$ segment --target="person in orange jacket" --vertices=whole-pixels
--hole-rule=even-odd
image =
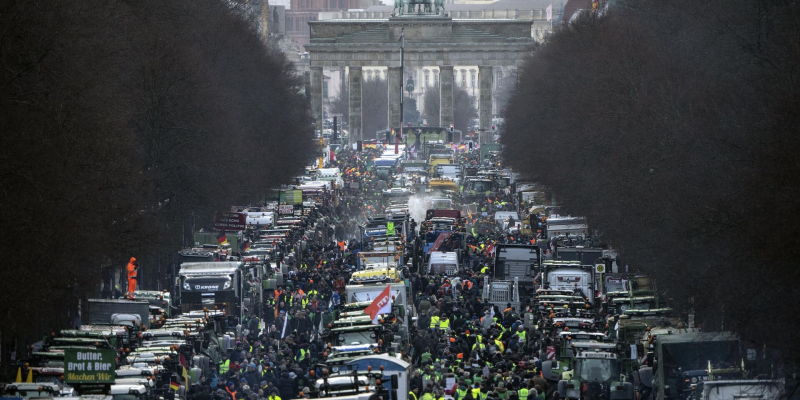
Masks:
[[[136,287],[137,272],[139,267],[137,261],[135,257],[131,257],[129,262],[127,266],[128,292],[126,297],[133,298]]]

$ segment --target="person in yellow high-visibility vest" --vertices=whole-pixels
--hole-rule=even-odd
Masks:
[[[500,352],[503,353],[505,352],[505,347],[503,343],[499,339],[495,339],[494,342]]]
[[[223,353],[222,355],[222,359],[219,365],[218,371],[220,375],[227,373],[230,369],[230,361],[228,358],[227,354]]]
[[[480,396],[481,392],[480,387],[478,383],[475,383],[473,389],[472,387],[471,392],[473,399],[477,400],[481,398]]]
[[[437,329],[439,328],[440,318],[439,316],[434,314],[431,318],[430,323],[430,329],[433,330]]]
[[[450,321],[448,316],[447,315],[443,315],[442,319],[439,320],[439,329],[446,331],[449,327]]]

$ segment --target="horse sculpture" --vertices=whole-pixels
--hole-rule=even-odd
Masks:
[[[394,6],[393,11],[396,10],[398,10],[398,14],[402,15],[404,10],[403,9],[403,0],[394,0]]]
[[[434,0],[434,10],[438,15],[439,13],[439,12],[440,7],[443,14],[444,10],[444,4],[443,0]]]

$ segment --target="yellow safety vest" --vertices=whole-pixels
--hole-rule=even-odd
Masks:
[[[229,359],[224,362],[225,363],[220,363],[219,368],[219,373],[222,374],[226,373],[229,371],[230,367],[230,361]]]
[[[299,362],[305,359],[307,355],[308,351],[309,350],[304,349],[300,349],[299,354],[297,361]]]
[[[418,398],[415,393],[411,392],[409,392],[409,395],[413,397],[413,400],[418,400]]]
[[[434,398],[432,394],[430,393],[424,393],[421,400],[434,400]]]
[[[481,393],[479,388],[473,388],[472,390],[471,388],[473,398],[477,400],[478,398],[479,400],[480,396]]]
[[[449,318],[444,318],[446,319],[440,320],[439,324],[439,328],[444,330],[448,328],[450,323]]]
[[[439,327],[440,317],[436,316],[432,316],[434,317],[431,317],[430,328],[437,328]]]
[[[529,394],[529,390],[527,388],[523,388],[518,390],[518,396],[520,400],[526,400]]]

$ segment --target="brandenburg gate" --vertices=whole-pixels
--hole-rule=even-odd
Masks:
[[[403,66],[408,67],[439,67],[440,111],[439,126],[447,127],[454,122],[453,98],[454,66],[478,66],[479,110],[479,128],[490,129],[492,119],[493,67],[519,67],[530,54],[530,46],[534,43],[531,34],[532,21],[496,19],[452,19],[445,14],[441,0],[395,0],[395,15],[389,19],[327,20],[310,22],[310,44],[305,46],[310,55],[310,78],[309,87],[312,107],[318,130],[322,132],[323,82],[323,69],[348,69],[350,142],[362,140],[362,67],[388,67],[387,79],[389,103],[387,118],[389,127],[398,127],[401,121],[400,100],[403,75],[401,68],[401,33],[404,37],[404,53]]]

